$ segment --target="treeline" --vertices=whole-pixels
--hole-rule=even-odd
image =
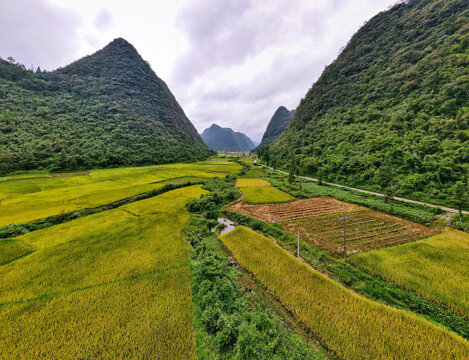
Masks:
[[[300,103],[294,118],[278,141],[271,146],[269,162],[275,167],[287,169],[295,162],[301,174],[323,177],[330,181],[380,191],[379,169],[387,166],[391,170],[395,193],[403,196],[445,202],[456,182],[467,182],[469,163],[469,32],[467,26],[469,7],[466,0],[410,0],[376,16],[357,32],[337,59],[329,66]]]

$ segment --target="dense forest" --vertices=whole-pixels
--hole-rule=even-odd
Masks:
[[[11,171],[33,169],[64,170],[133,165],[140,165],[200,160],[207,158],[211,153],[208,149],[164,82],[155,75],[148,63],[143,60],[132,45],[120,37],[95,54],[83,58],[63,68],[50,72],[28,70],[10,58],[6,61],[0,59],[0,173],[4,174]]]
[[[295,110],[288,110],[285,106],[280,106],[275,112],[270,121],[263,136],[262,140],[258,147],[259,148],[272,143],[278,138],[285,129],[292,119],[295,113]]]
[[[234,131],[230,128],[223,128],[213,123],[210,127],[205,129],[201,135],[202,138],[208,147],[213,150],[218,151],[245,152],[249,151],[255,147],[254,143],[252,141],[248,136],[243,133]]]
[[[469,161],[469,2],[465,0],[410,0],[396,5],[389,10],[379,14],[366,23],[352,38],[336,60],[327,68],[301,101],[293,120],[267,153],[270,164],[287,169],[292,168],[301,173],[319,176],[335,182],[378,190],[387,187],[395,194],[435,201],[447,199],[455,183],[467,181]]]

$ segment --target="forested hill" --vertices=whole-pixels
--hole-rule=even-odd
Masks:
[[[259,146],[259,148],[263,146],[268,145],[275,141],[280,135],[292,119],[295,113],[295,109],[290,111],[284,106],[280,106],[275,112],[270,121],[263,136],[261,143]]]
[[[28,71],[13,61],[0,60],[0,171],[4,173],[15,170],[43,168],[54,170],[66,170],[99,167],[142,165],[206,159],[210,152],[166,85],[152,70],[148,63],[143,60],[132,45],[120,38],[113,41],[101,50],[53,72]]]
[[[248,151],[254,148],[255,146],[251,139],[246,135],[242,133],[238,132],[234,132],[231,128],[223,128],[213,123],[209,128],[205,129],[201,135],[204,141],[210,149],[217,151],[230,151],[235,152]]]
[[[293,160],[291,155],[294,150],[300,171],[313,175],[323,172],[325,179],[350,185],[379,189],[384,186],[394,186],[395,193],[422,199],[445,199],[455,181],[467,181],[469,158],[469,3],[465,0],[412,0],[395,6],[371,19],[356,33],[336,60],[328,67],[302,100],[292,121],[277,141],[271,146],[270,153],[274,165],[289,168]]]

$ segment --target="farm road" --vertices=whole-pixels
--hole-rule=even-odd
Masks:
[[[439,207],[445,211],[453,213],[460,213],[457,209],[452,208],[433,204],[423,202],[409,199],[398,197],[394,197],[394,199],[399,201],[417,204],[424,205],[435,208]],[[323,181],[325,184],[347,189],[356,191],[377,196],[384,197],[384,194],[379,193],[361,189],[351,187],[334,183]],[[263,165],[262,166],[274,171],[289,175],[289,173],[287,172]],[[307,180],[318,182],[318,179],[309,177],[301,176],[296,176],[296,177]],[[465,214],[469,214],[469,211],[463,210],[462,213]]]

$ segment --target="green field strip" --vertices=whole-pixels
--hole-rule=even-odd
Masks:
[[[127,204],[153,197],[175,189],[187,187],[205,183],[203,182],[188,182],[190,183],[176,184],[174,185],[170,183],[160,188],[129,197],[100,206],[82,209],[56,215],[49,216],[45,218],[40,219],[25,223],[17,224],[10,224],[0,228],[0,239],[15,237],[29,232],[38,230],[67,222],[86,216],[117,208]]]

